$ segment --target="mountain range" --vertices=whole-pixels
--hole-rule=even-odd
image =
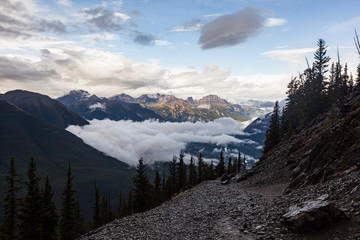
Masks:
[[[179,122],[190,121],[210,121],[224,117],[230,117],[238,121],[245,121],[251,118],[265,113],[263,110],[245,105],[233,104],[215,95],[209,95],[195,101],[191,96],[184,100],[173,95],[155,94],[144,94],[137,98],[132,97],[126,94],[119,94],[109,98],[100,98],[85,91],[81,90],[73,90],[68,94],[57,99],[70,109],[84,118],[89,120],[94,119],[101,119],[108,118],[112,120],[125,120],[142,121],[146,119],[157,119],[161,121],[175,121]]]
[[[140,97],[145,100],[141,103],[122,102],[113,98],[100,98],[83,91],[73,91],[57,101],[45,95],[21,90],[15,90],[0,95],[0,144],[1,148],[0,155],[0,178],[3,179],[7,173],[10,158],[14,157],[17,170],[22,179],[26,179],[25,173],[30,159],[33,156],[37,162],[39,175],[43,178],[48,174],[56,194],[55,199],[59,200],[59,194],[64,187],[68,163],[70,163],[75,176],[74,180],[77,198],[79,199],[84,212],[91,213],[92,203],[88,198],[90,192],[92,192],[95,180],[102,191],[116,198],[120,189],[126,194],[132,185],[131,176],[135,175],[135,170],[117,159],[107,156],[85,143],[79,138],[64,129],[70,125],[86,125],[90,123],[81,117],[86,115],[88,119],[99,119],[108,118],[116,120],[129,119],[137,121],[153,118],[164,122],[164,118],[148,108],[152,104],[169,104],[183,101],[170,96],[159,96],[156,98]],[[191,106],[202,105],[232,106],[226,101],[215,96],[209,96],[196,101],[189,99],[183,102],[193,102]],[[217,146],[209,145],[205,147],[204,156],[216,158],[218,154],[213,151]],[[198,156],[199,146],[194,143],[188,146],[189,153]],[[253,154],[257,159],[261,149],[254,150],[256,153],[251,153],[251,147],[240,146],[248,155]],[[0,186],[0,199],[5,188],[3,182]],[[262,145],[263,139],[257,139],[258,145]],[[78,111],[78,113],[74,113],[69,106]],[[150,168],[149,175],[155,174]],[[239,146],[227,146],[234,149]],[[206,155],[206,148],[210,156]],[[262,128],[257,125],[253,128]]]

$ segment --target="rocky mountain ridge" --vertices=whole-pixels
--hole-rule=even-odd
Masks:
[[[87,119],[96,118],[98,119],[102,117],[92,114],[93,109],[89,109],[92,107],[96,107],[96,111],[107,112],[107,102],[111,102],[114,106],[116,101],[123,106],[128,106],[132,104],[140,104],[145,110],[141,110],[137,107],[138,112],[150,111],[151,110],[158,115],[143,115],[143,117],[162,119],[168,121],[210,121],[224,117],[230,117],[241,122],[266,113],[264,110],[246,105],[233,104],[215,95],[208,95],[196,100],[191,97],[184,99],[178,98],[174,95],[156,94],[144,94],[137,98],[135,98],[129,95],[122,93],[109,98],[100,98],[85,91],[81,90],[73,90],[67,95],[66,95],[57,99],[71,109]],[[127,119],[134,120],[133,118],[125,116],[121,117],[115,117],[110,114],[115,114],[110,112],[110,113],[104,115],[111,119]],[[130,110],[127,114],[131,115]]]
[[[291,239],[319,240],[326,239],[344,239],[356,240],[360,239],[360,164],[360,92],[357,88],[344,103],[335,106],[327,113],[321,115],[308,124],[296,129],[291,137],[285,138],[274,148],[261,158],[252,169],[236,176],[226,185],[221,185],[219,180],[203,183],[193,189],[183,193],[149,212],[138,214],[115,221],[83,236],[81,240],[110,239]]]

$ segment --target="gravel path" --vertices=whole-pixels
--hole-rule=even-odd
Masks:
[[[310,186],[296,190],[286,195],[282,193],[287,184],[263,182],[260,186],[257,179],[238,183],[232,182],[227,185],[221,185],[219,180],[205,182],[186,192],[180,194],[156,208],[144,213],[137,214],[114,221],[81,237],[81,240],[100,240],[152,239],[156,240],[167,239],[191,240],[204,239],[239,239],[250,240],[254,239],[315,240],[342,239],[360,240],[360,191],[360,171],[355,171],[320,185]],[[340,206],[350,219],[322,231],[302,233],[291,232],[281,224],[281,217],[292,205],[296,205],[310,199],[316,199],[324,194],[328,194],[330,199],[339,206]]]
[[[285,207],[281,202],[281,197],[276,197],[275,193],[262,195],[255,190],[248,191],[241,189],[240,184],[234,183],[225,186],[221,185],[219,181],[208,181],[180,195],[156,208],[145,213],[132,215],[132,216],[117,220],[82,237],[81,240],[110,239],[183,239],[270,239],[276,239],[275,236],[281,236],[284,230],[280,225],[279,218]]]

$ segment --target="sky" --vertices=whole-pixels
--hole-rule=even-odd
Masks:
[[[170,0],[114,0],[108,1],[92,0],[0,0],[0,93],[15,89],[23,89],[49,95],[54,98],[59,97],[74,89],[82,89],[102,97],[109,97],[116,94],[126,93],[135,97],[149,93],[173,94],[178,97],[185,98],[191,96],[196,99],[209,94],[216,94],[236,104],[250,99],[275,101],[285,98],[286,87],[291,78],[306,68],[305,56],[312,61],[318,38],[325,39],[330,57],[335,61],[338,47],[341,61],[349,63],[349,68],[355,75],[355,68],[359,62],[353,39],[355,28],[360,32],[360,1],[356,0]]]

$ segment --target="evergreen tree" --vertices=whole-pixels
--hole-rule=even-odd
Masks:
[[[137,212],[144,212],[150,209],[151,209],[151,195],[152,187],[149,181],[146,171],[146,167],[143,162],[143,158],[141,158],[138,163],[137,166],[137,175],[133,178],[134,186],[135,184],[134,195],[134,211]]]
[[[56,205],[53,199],[54,193],[51,185],[49,179],[48,175],[46,178],[45,185],[43,189],[43,200],[42,221],[42,226],[43,232],[42,239],[45,240],[54,240],[58,239],[57,228],[59,217],[57,212]]]
[[[264,153],[266,153],[274,147],[280,140],[280,115],[278,101],[276,101],[272,115],[269,128],[266,133],[266,137],[264,149]]]
[[[95,180],[95,189],[94,204],[93,208],[94,212],[93,220],[93,224],[92,229],[100,227],[102,224],[101,218],[100,215],[100,196],[98,187]]]
[[[185,156],[183,151],[181,151],[179,155],[179,159],[177,175],[177,179],[176,183],[177,187],[177,192],[178,192],[186,185],[187,181],[187,169],[186,165],[184,161],[184,156]]]
[[[75,236],[78,237],[85,233],[88,230],[89,232],[90,228],[89,229],[86,228],[85,219],[83,215],[81,213],[80,204],[79,200],[76,200],[75,205],[75,209],[74,213],[75,219],[75,227],[76,231],[75,232]]]
[[[100,217],[102,221],[102,224],[106,224],[110,221],[109,210],[110,208],[109,203],[109,199],[104,195],[103,195],[100,206]]]
[[[214,180],[216,178],[215,173],[213,161],[211,161],[211,163],[209,167],[210,173],[209,179],[212,180]]]
[[[40,179],[36,174],[36,162],[32,156],[27,171],[27,176],[28,180],[26,183],[27,191],[26,195],[22,201],[22,207],[20,211],[20,226],[19,230],[21,239],[28,240],[37,240],[42,239],[43,230],[42,227],[42,211],[43,201],[40,187],[39,183]]]
[[[161,204],[163,200],[161,186],[161,179],[159,171],[157,170],[155,174],[154,183],[153,200],[154,206],[157,206]]]
[[[241,154],[239,150],[238,155],[238,160],[237,164],[238,162],[237,168],[238,172],[241,172],[242,168],[243,170],[242,165],[242,163]]]
[[[225,163],[223,153],[223,152],[222,150],[220,154],[220,158],[219,162],[215,168],[216,177],[222,177],[225,172]]]
[[[121,218],[125,216],[126,214],[126,201],[123,199],[122,192],[121,190],[119,193],[118,209],[118,217]]]
[[[63,190],[62,193],[61,200],[62,198],[62,208],[60,214],[60,227],[59,225],[60,233],[60,240],[72,240],[76,238],[77,236],[77,221],[75,213],[76,207],[76,203],[74,195],[75,191],[73,188],[74,187],[73,182],[73,178],[74,178],[72,174],[70,163],[68,165],[67,180],[66,185]]]
[[[198,183],[202,182],[204,180],[203,167],[204,163],[203,160],[202,155],[203,154],[199,153],[198,162]]]
[[[193,157],[191,156],[190,160],[189,169],[189,185],[194,186],[197,184],[197,174],[195,165]]]
[[[236,173],[238,172],[238,161],[236,157],[234,159],[233,168],[233,172]]]
[[[15,159],[11,157],[10,163],[10,167],[7,175],[5,179],[7,182],[7,189],[5,192],[5,196],[3,202],[3,208],[4,218],[3,222],[1,226],[0,239],[9,240],[18,239],[17,230],[17,219],[18,215],[19,199],[17,195],[19,190],[21,189],[20,182],[21,181],[17,174],[15,166]]]
[[[228,160],[227,174],[229,174],[233,173],[233,170],[232,159],[230,156]]]
[[[133,190],[129,190],[128,198],[126,206],[126,215],[130,215],[133,214],[134,210],[134,206],[133,202],[134,202],[132,191]]]

